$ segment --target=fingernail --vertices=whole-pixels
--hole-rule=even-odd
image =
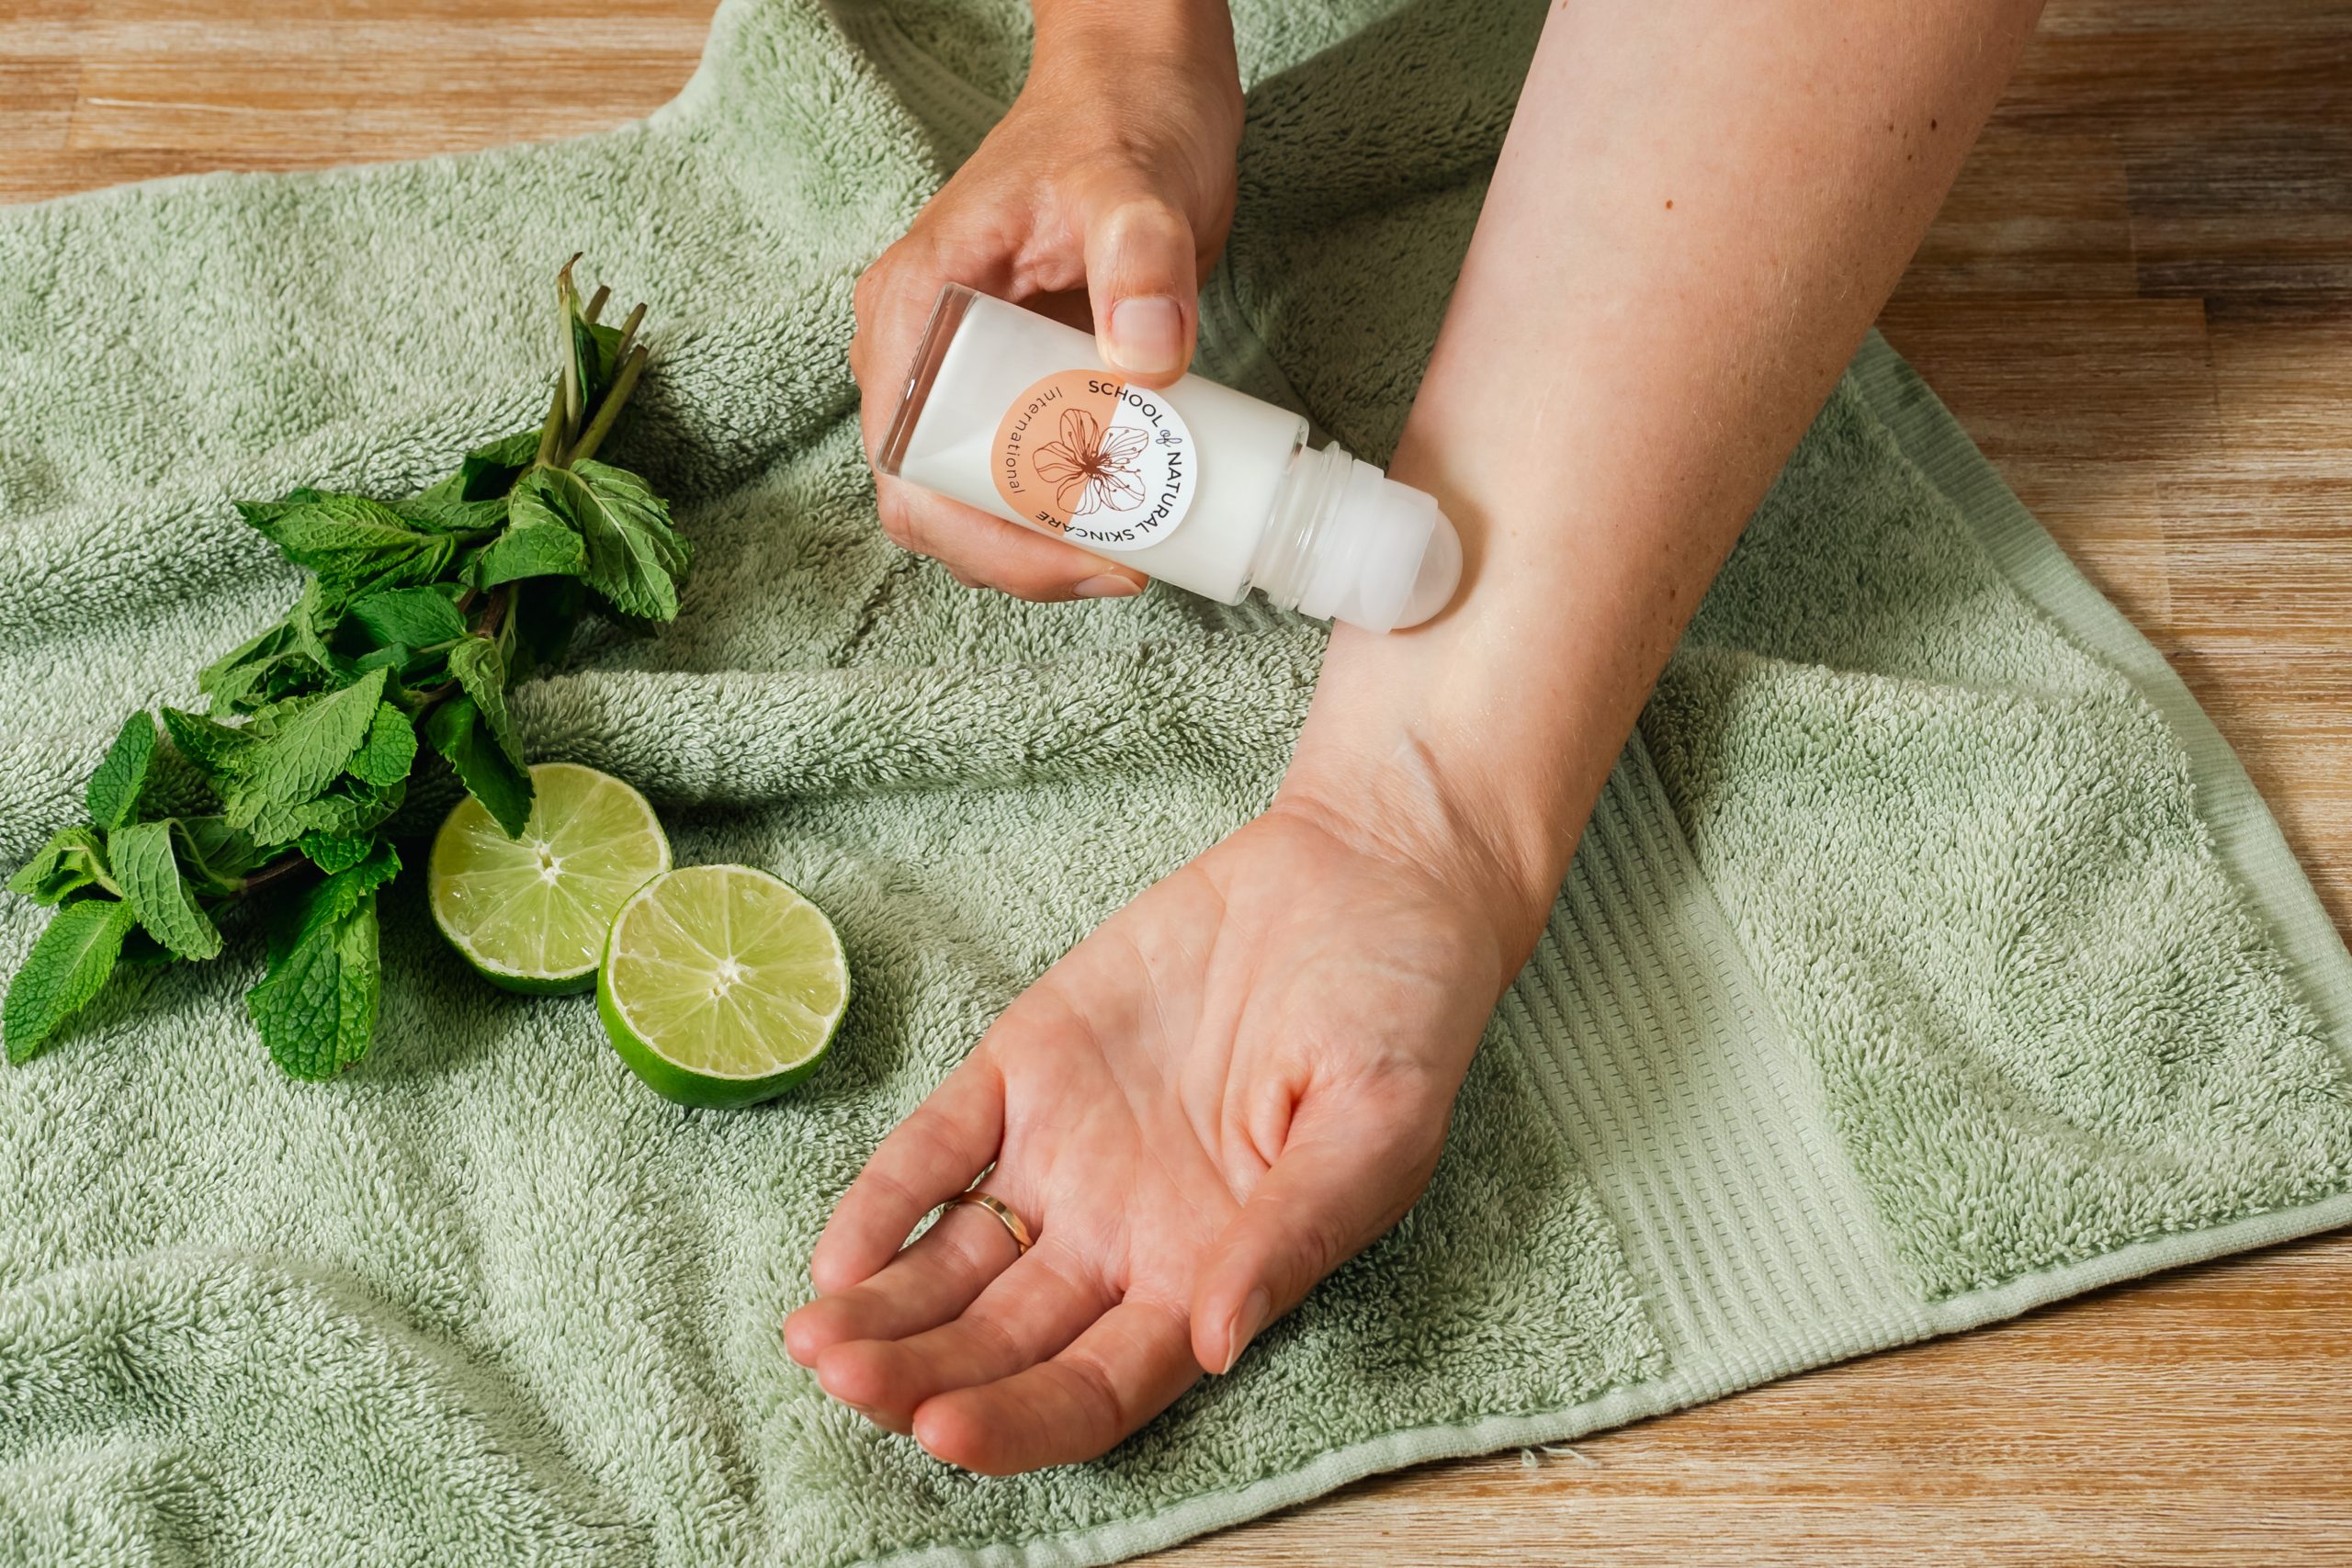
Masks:
[[[1183,317],[1178,301],[1167,296],[1146,296],[1119,300],[1110,315],[1106,356],[1114,367],[1132,372],[1153,375],[1173,373],[1183,366]]]
[[[1243,1351],[1265,1325],[1271,1311],[1271,1299],[1268,1292],[1262,1287],[1253,1291],[1234,1320],[1224,1366],[1219,1369],[1220,1374],[1230,1371]]]
[[[1142,585],[1129,577],[1114,573],[1104,573],[1081,581],[1073,590],[1075,596],[1080,599],[1117,598],[1135,595],[1142,592]]]

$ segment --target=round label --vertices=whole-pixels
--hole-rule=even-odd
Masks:
[[[1015,513],[1091,550],[1116,552],[1139,549],[1166,538],[1184,517],[1198,484],[1197,456],[1189,428],[1159,392],[1126,384],[1111,372],[1073,369],[1048,375],[1016,397],[999,426],[989,462],[998,492]]]

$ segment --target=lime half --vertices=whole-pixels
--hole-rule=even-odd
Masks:
[[[632,895],[614,920],[597,989],[600,1014],[616,1051],[642,1079],[665,1098],[692,1106],[723,1108],[752,1104],[781,1093],[815,1070],[851,999],[851,984],[844,950],[826,916],[790,886],[763,871],[739,865],[685,867],[659,876]]]
[[[530,768],[535,799],[524,834],[513,840],[470,795],[448,814],[431,846],[428,880],[432,913],[443,933],[477,972],[503,987],[535,993],[585,991],[592,984],[613,918],[632,893],[671,866],[670,845],[650,805],[637,791],[616,778],[574,763],[549,763]]]

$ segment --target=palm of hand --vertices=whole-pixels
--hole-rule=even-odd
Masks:
[[[1255,1331],[1403,1214],[1433,1168],[1452,1101],[1493,1000],[1503,960],[1484,913],[1419,869],[1356,848],[1317,823],[1270,813],[1156,886],[1080,944],[1009,1009],[964,1064],[879,1148],[829,1224],[811,1265],[821,1296],[787,1322],[787,1345],[829,1392],[954,1463],[995,1473],[1085,1459],[1104,1450],[1172,1402],[1205,1368],[1222,1371]],[[901,1252],[899,1244],[922,1216],[993,1164],[983,1186],[1026,1221],[1036,1246],[1019,1260],[1005,1227],[980,1208],[960,1205]]]

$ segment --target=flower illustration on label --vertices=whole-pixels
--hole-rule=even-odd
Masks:
[[[1039,477],[1055,486],[1057,504],[1070,518],[1086,516],[1103,510],[1130,511],[1141,503],[1146,494],[1136,474],[1137,463],[1149,439],[1141,429],[1114,427],[1107,432],[1092,413],[1076,407],[1063,412],[1059,423],[1060,439],[1039,447],[1033,463]]]
[[[1189,428],[1164,391],[1136,387],[1103,370],[1072,369],[1048,375],[1024,389],[1006,410],[987,458],[995,487],[1013,518],[1092,550],[1109,553],[1140,549],[1164,539],[1183,520],[1198,487],[1197,455]]]

